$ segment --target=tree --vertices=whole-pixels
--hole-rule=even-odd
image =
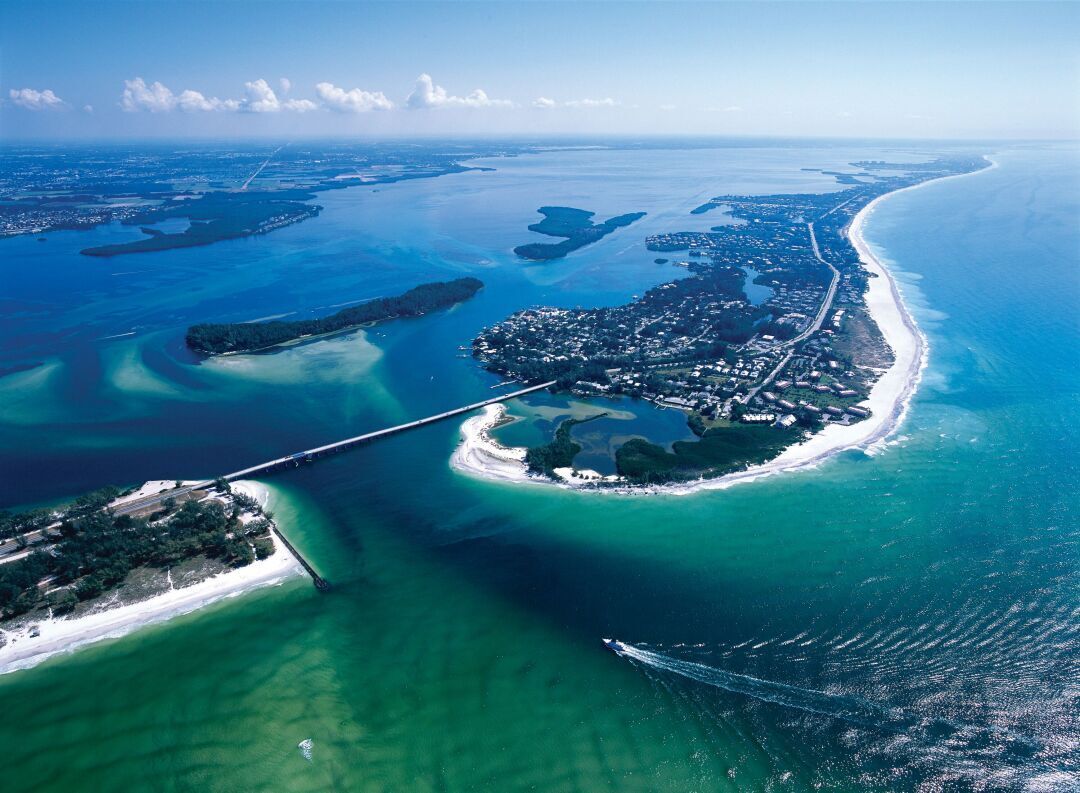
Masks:
[[[105,589],[104,584],[100,577],[94,574],[82,579],[76,586],[76,593],[78,600],[85,601],[96,597],[102,593]]]
[[[61,615],[71,612],[79,602],[79,599],[74,591],[68,587],[54,592],[49,595],[49,604],[55,614]]]

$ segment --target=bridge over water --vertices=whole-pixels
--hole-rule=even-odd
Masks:
[[[488,405],[506,401],[553,386],[556,381],[548,381],[420,419],[363,434],[263,462],[222,476],[228,482],[270,472],[280,468],[298,465],[332,453],[338,452],[388,436],[400,433],[477,410]],[[210,487],[215,480],[204,480],[153,495],[115,507],[113,511],[118,514],[133,513],[153,506],[166,498],[175,498],[195,490]]]

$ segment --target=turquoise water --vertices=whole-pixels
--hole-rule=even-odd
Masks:
[[[899,440],[879,454],[847,453],[816,470],[686,497],[601,496],[476,481],[449,469],[457,425],[436,425],[269,479],[282,527],[335,586],[324,596],[299,579],[0,679],[0,738],[10,750],[3,785],[9,790],[466,790],[470,789],[639,790],[1066,788],[1077,771],[1078,588],[1077,455],[1078,155],[1076,149],[1016,147],[995,152],[1000,168],[893,196],[870,219],[865,234],[902,275],[904,291],[930,341],[930,366]],[[100,262],[73,255],[91,239],[113,239],[124,230],[53,234],[47,243],[5,240],[0,266],[16,307],[3,313],[5,361],[41,360],[37,369],[0,378],[0,504],[49,500],[106,482],[205,475],[488,395],[494,379],[457,355],[478,328],[527,303],[592,304],[622,300],[678,273],[643,250],[645,234],[697,227],[688,210],[713,194],[836,188],[802,167],[834,169],[857,157],[896,155],[875,149],[764,148],[547,154],[494,162],[499,170],[328,195],[324,216],[261,238]],[[488,288],[456,310],[276,354],[194,365],[179,345],[184,324],[197,318],[250,319],[388,293],[436,273],[478,273]],[[510,254],[539,205],[579,205],[603,216],[645,210],[646,219],[550,266],[521,266]],[[567,406],[537,398],[513,409],[528,420],[500,432],[543,435]],[[635,418],[602,420],[678,433],[676,411],[633,410]],[[633,643],[646,661],[618,658],[599,645],[602,635]],[[296,747],[305,737],[314,741],[310,763]]]

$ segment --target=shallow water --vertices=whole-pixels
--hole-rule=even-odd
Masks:
[[[386,790],[390,789],[719,790],[901,789],[972,785],[1060,789],[1076,768],[1080,612],[1076,514],[1078,159],[1076,150],[1015,148],[997,153],[1001,168],[895,196],[872,215],[865,235],[901,273],[905,296],[931,341],[930,367],[899,439],[874,457],[849,452],[817,469],[682,498],[605,496],[476,481],[449,469],[457,424],[435,425],[269,479],[281,525],[335,587],[324,596],[300,579],[0,679],[0,737],[11,750],[4,789]],[[72,253],[113,230],[50,235],[49,244],[6,240],[0,266],[21,309],[3,313],[5,361],[40,360],[46,365],[0,379],[0,503],[45,501],[108,482],[205,475],[488,396],[495,379],[457,356],[478,328],[527,303],[591,304],[621,300],[679,272],[653,262],[642,241],[653,230],[696,228],[687,210],[722,192],[836,188],[802,167],[834,168],[856,158],[893,152],[773,149],[563,153],[496,161],[497,173],[459,175],[328,195],[322,217],[263,237],[198,249],[97,261]],[[435,274],[478,273],[488,287],[457,310],[280,352],[193,365],[179,343],[186,322],[207,319],[250,319],[396,291]],[[551,266],[520,266],[509,253],[543,204],[578,206],[609,215],[647,209],[649,217]],[[785,686],[916,725],[915,735],[778,700]],[[764,681],[769,697],[687,676],[685,663]],[[611,635],[672,660],[674,670],[632,663],[600,646]],[[528,399],[537,420],[500,429],[500,437],[547,431],[566,406]],[[610,424],[678,419],[676,411],[633,411],[640,417]],[[312,739],[310,762],[297,746]]]

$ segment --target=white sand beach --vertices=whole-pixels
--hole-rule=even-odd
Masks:
[[[790,447],[769,462],[720,477],[662,486],[589,488],[590,492],[625,494],[660,493],[683,495],[703,490],[719,489],[788,471],[815,467],[840,452],[853,449],[869,449],[893,434],[902,423],[927,363],[928,344],[906,305],[893,275],[876,257],[862,235],[865,221],[883,201],[902,192],[918,189],[938,182],[970,175],[960,174],[926,182],[882,195],[871,202],[853,218],[847,233],[865,268],[872,274],[865,298],[868,310],[894,354],[894,362],[873,386],[867,399],[858,404],[872,411],[869,418],[851,425],[831,424],[805,441]],[[468,419],[462,427],[463,440],[453,458],[453,465],[463,472],[498,480],[543,482],[563,487],[584,488],[576,482],[557,482],[528,475],[524,466],[524,449],[507,450],[485,436],[488,425],[484,415]],[[497,456],[510,451],[520,454],[520,458]]]
[[[31,667],[56,654],[65,653],[98,641],[122,636],[143,626],[163,621],[175,616],[189,613],[216,601],[237,596],[254,589],[278,584],[291,577],[304,574],[304,569],[272,531],[276,551],[273,555],[240,568],[216,575],[185,587],[171,590],[145,600],[68,619],[52,618],[33,623],[17,631],[1,632],[6,642],[0,649],[0,674]],[[233,488],[265,504],[268,497],[268,490],[258,482],[244,481],[233,483]]]
[[[459,470],[486,478],[510,482],[543,481],[529,475],[525,465],[526,448],[520,447],[504,447],[490,436],[489,431],[503,421],[506,411],[505,404],[495,403],[484,407],[481,413],[467,419],[461,426],[461,442],[455,450],[451,459],[452,466]]]

